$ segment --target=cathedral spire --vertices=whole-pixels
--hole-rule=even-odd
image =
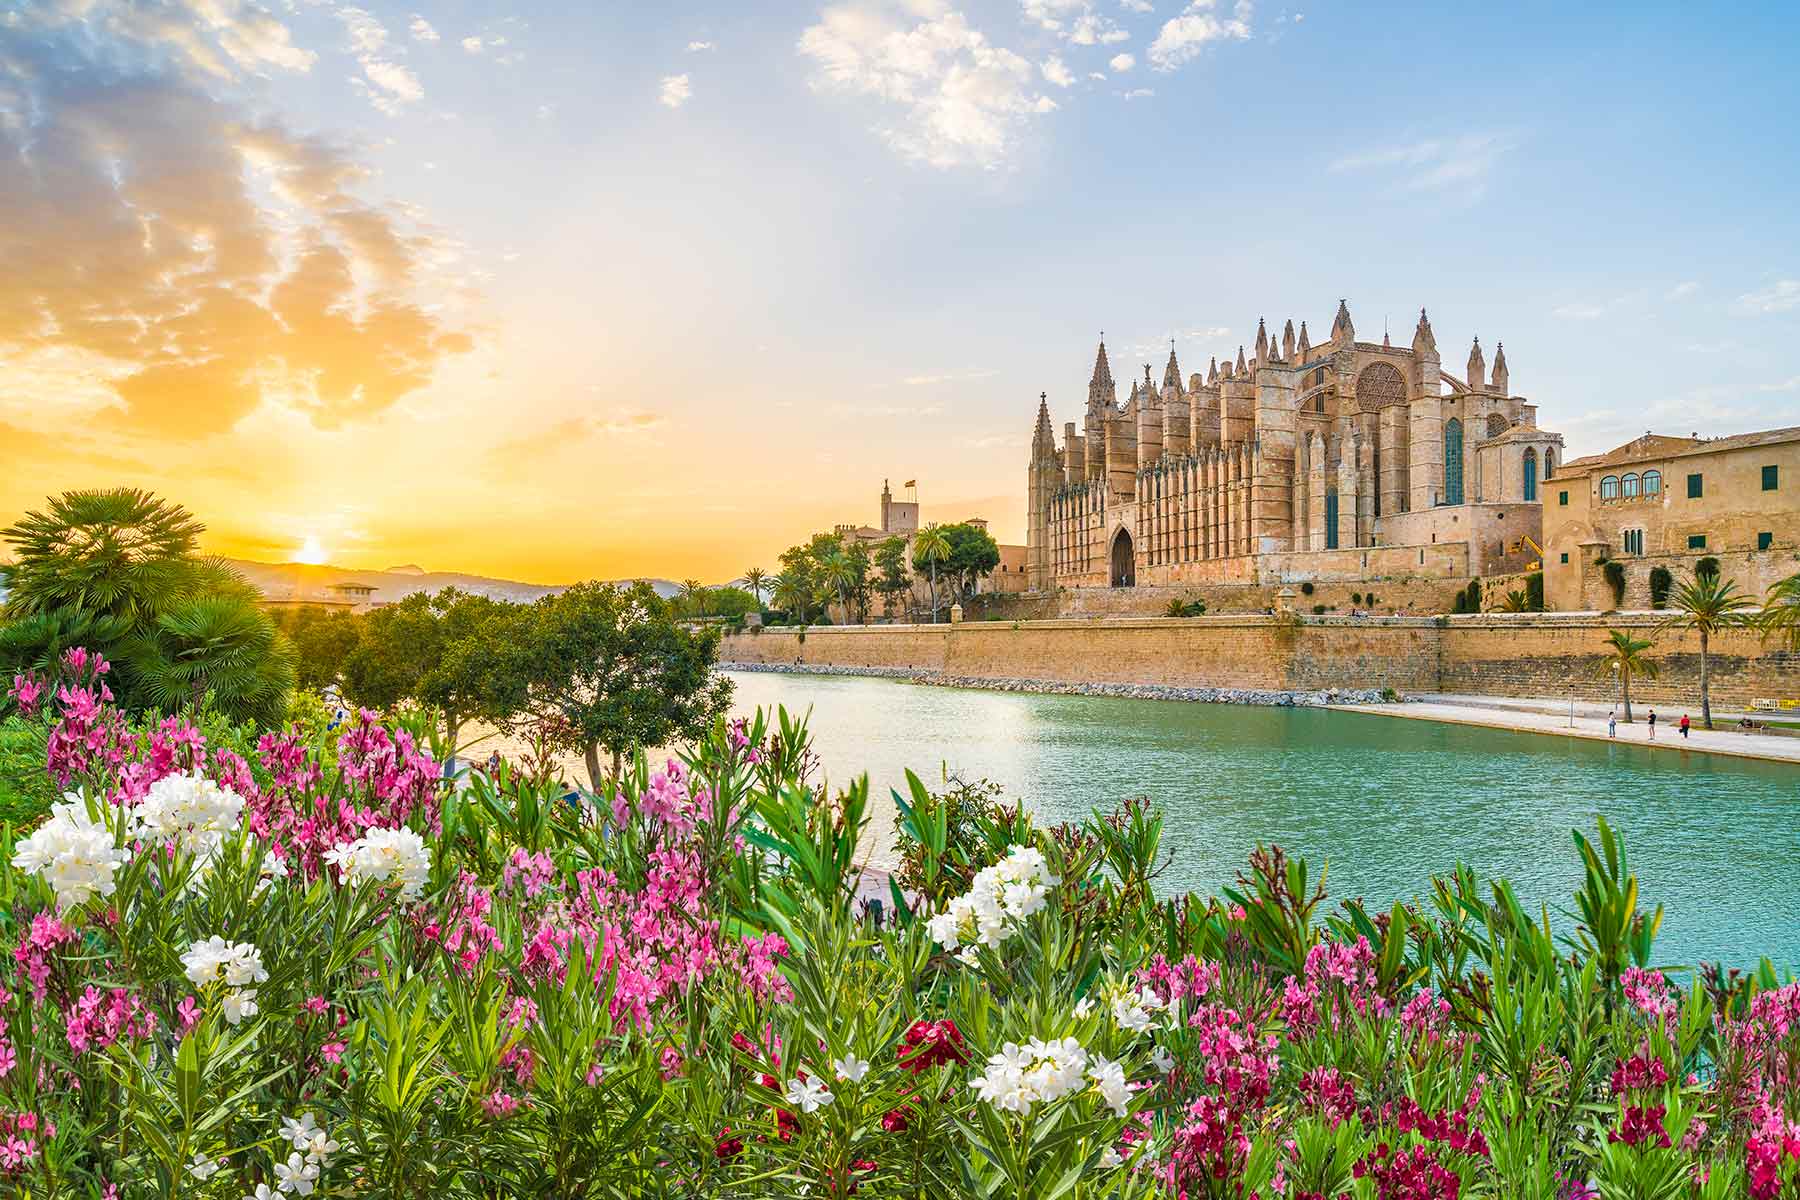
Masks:
[[[1173,339],[1171,339],[1171,348],[1163,379],[1163,387],[1166,392],[1172,386],[1177,394],[1181,393],[1183,386]]]
[[[1053,428],[1047,405],[1047,393],[1040,392],[1040,405],[1037,413],[1033,439],[1034,458],[1053,457],[1055,453]],[[884,481],[884,500],[888,497],[886,481]]]
[[[1305,361],[1311,349],[1306,323],[1303,319],[1301,324],[1296,351],[1299,361]]]
[[[1244,347],[1240,344],[1237,355],[1235,367],[1235,375],[1241,377],[1247,374],[1247,368],[1244,351]]]
[[[1266,324],[1264,318],[1259,318],[1258,328],[1255,343],[1255,356],[1259,364],[1268,362],[1269,341],[1266,329]]]
[[[1486,386],[1486,368],[1478,337],[1475,337],[1467,365],[1467,386],[1472,391],[1483,390]]]
[[[1285,324],[1282,336],[1282,357],[1289,362],[1294,361],[1296,343],[1294,326],[1290,317]]]
[[[1347,306],[1347,301],[1341,298],[1331,331],[1333,342],[1353,343],[1355,338],[1355,330]]]
[[[1412,346],[1415,355],[1421,355],[1427,353],[1435,354],[1437,350],[1434,335],[1427,316],[1426,310],[1421,308],[1419,320],[1415,330]]]
[[[1102,403],[1110,405],[1114,400],[1116,391],[1107,356],[1103,333],[1098,347],[1093,375],[1090,382],[1089,407],[1093,408]]]
[[[1209,360],[1209,369],[1206,380],[1207,384],[1212,385],[1217,383],[1219,378],[1219,371],[1216,356],[1212,356]]]
[[[1508,394],[1509,390],[1508,370],[1504,353],[1503,343],[1496,343],[1496,352],[1492,370],[1491,381],[1493,389],[1503,395]]]

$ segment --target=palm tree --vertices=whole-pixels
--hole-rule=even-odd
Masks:
[[[1659,671],[1657,664],[1643,655],[1653,646],[1652,640],[1637,638],[1627,631],[1609,630],[1605,654],[1597,665],[1595,675],[1602,677],[1613,675],[1619,681],[1624,720],[1627,724],[1632,723],[1630,683],[1634,675],[1649,679],[1657,678]]]
[[[99,649],[111,646],[130,633],[132,624],[125,616],[87,613],[73,607],[66,606],[36,613],[8,622],[0,622],[0,675],[22,670],[49,671],[68,649],[76,647]]]
[[[771,580],[773,602],[791,615],[797,615],[800,623],[805,625],[810,595],[807,582],[793,571],[777,573]]]
[[[851,622],[852,616],[845,587],[855,579],[855,569],[848,555],[839,547],[835,547],[821,558],[820,565],[823,581],[833,588],[847,624]]]
[[[1764,638],[1775,637],[1785,641],[1791,650],[1800,652],[1800,574],[1795,574],[1771,586],[1764,600],[1762,611],[1757,623],[1763,632]]]
[[[689,615],[701,615],[703,585],[696,579],[689,578],[683,581],[680,586],[680,594],[684,608]]]
[[[1737,591],[1735,583],[1724,579],[1717,573],[1696,573],[1692,580],[1680,586],[1670,597],[1670,606],[1675,612],[1661,624],[1663,628],[1691,628],[1699,634],[1700,685],[1703,725],[1708,730],[1713,728],[1710,708],[1709,639],[1712,634],[1752,623],[1753,619],[1747,611],[1755,605],[1751,598]]]
[[[1493,611],[1508,613],[1522,613],[1530,611],[1528,596],[1525,591],[1515,589],[1507,592],[1503,600]]]
[[[217,708],[235,720],[253,719],[267,725],[278,721],[296,676],[292,646],[250,596],[231,589],[177,599],[125,645],[124,658],[147,700],[167,712],[188,706],[196,717],[210,693]]]
[[[746,584],[752,592],[753,597],[759,608],[762,604],[762,588],[767,575],[760,567],[753,567],[746,570],[743,577]]]
[[[33,511],[0,532],[0,538],[12,544],[14,562],[0,568],[0,582],[8,587],[7,612],[16,618],[65,608],[80,614],[123,616],[134,625],[152,616],[192,565],[197,538],[204,528],[186,509],[134,488],[66,492],[51,499],[45,512]]]
[[[952,548],[948,538],[941,526],[934,522],[916,534],[913,546],[913,558],[915,566],[922,563],[929,565],[929,589],[931,601],[932,623],[937,622],[937,578],[938,564],[950,555]]]

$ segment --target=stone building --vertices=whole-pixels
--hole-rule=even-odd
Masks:
[[[1273,336],[1259,320],[1253,352],[1183,379],[1173,344],[1159,386],[1148,367],[1121,404],[1102,339],[1081,423],[1067,422],[1059,448],[1046,397],[1041,395],[1028,470],[1027,574],[1032,590],[1208,583],[1254,583],[1431,576],[1458,578],[1518,569],[1530,556],[1521,539],[1539,536],[1539,483],[1562,456],[1562,437],[1537,428],[1535,405],[1511,392],[1505,352],[1497,343],[1491,371],[1477,339],[1461,379],[1444,370],[1427,316],[1421,312],[1410,346],[1358,341],[1348,306],[1341,301],[1326,341],[1314,346],[1304,321]]]
[[[1651,607],[1650,576],[1660,566],[1679,582],[1703,556],[1719,560],[1722,574],[1758,598],[1769,585],[1800,571],[1800,426],[1712,439],[1645,434],[1609,452],[1563,462],[1543,484],[1545,599],[1549,608],[1576,611]],[[1611,558],[1625,567],[1625,593],[1616,597],[1601,564]]]

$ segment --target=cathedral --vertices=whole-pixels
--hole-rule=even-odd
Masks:
[[[1030,590],[1409,577],[1463,578],[1525,568],[1542,536],[1538,486],[1562,457],[1562,437],[1537,427],[1535,405],[1512,393],[1504,348],[1496,342],[1491,370],[1476,338],[1461,379],[1444,370],[1427,315],[1422,309],[1409,348],[1358,340],[1347,304],[1340,302],[1327,340],[1314,346],[1304,321],[1273,336],[1259,320],[1253,352],[1183,379],[1172,344],[1159,388],[1148,365],[1120,404],[1103,339],[1099,345],[1082,423],[1066,422],[1059,448],[1045,395],[1040,397],[1028,473],[1027,573]]]

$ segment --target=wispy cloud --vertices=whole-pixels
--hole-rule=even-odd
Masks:
[[[1247,40],[1251,36],[1252,0],[1235,0],[1230,17],[1220,16],[1218,0],[1193,0],[1181,14],[1165,22],[1147,53],[1154,69],[1165,71],[1174,70],[1199,56],[1207,45],[1215,42]]]
[[[979,368],[969,368],[926,374],[919,374],[905,377],[900,381],[907,386],[927,386],[953,382],[973,381],[997,377],[1000,373],[999,369]]]
[[[336,10],[336,15],[344,27],[350,52],[362,67],[365,78],[355,81],[356,85],[377,109],[391,116],[399,113],[403,107],[424,98],[424,90],[415,74],[407,67],[393,60],[387,53],[389,34],[385,25],[370,13],[360,8],[347,7]]]
[[[672,109],[681,107],[691,96],[690,78],[687,73],[662,77],[660,85],[659,102]]]
[[[1800,375],[1794,375],[1784,380],[1758,386],[1757,391],[1768,393],[1793,393],[1800,392]]]
[[[1790,279],[1780,279],[1761,289],[1740,296],[1734,306],[1740,313],[1765,315],[1790,311],[1800,306],[1800,280]]]
[[[1027,58],[993,42],[959,11],[940,6],[926,9],[885,0],[848,0],[825,7],[817,23],[803,30],[797,50],[814,63],[813,89],[873,98],[898,115],[877,129],[881,137],[904,158],[942,168],[972,165],[991,169],[1005,164],[1030,121],[1057,108],[1055,101],[1034,87],[1039,72]]]
[[[1075,83],[1075,77],[1060,56],[1053,55],[1040,64],[1040,71],[1047,81],[1060,87],[1067,88]]]
[[[1461,191],[1479,197],[1500,157],[1515,147],[1513,141],[1495,132],[1442,139],[1431,138],[1341,157],[1328,164],[1331,171],[1342,173],[1382,169],[1407,189]]]
[[[1108,66],[1115,73],[1123,73],[1132,70],[1136,64],[1136,57],[1129,53],[1119,53],[1109,60]]]
[[[715,43],[709,40],[695,40],[687,43],[686,51],[690,53],[695,53],[709,51],[715,49]]]
[[[440,40],[440,36],[436,30],[424,16],[414,13],[409,28],[410,34],[416,41],[434,43]]]
[[[1154,96],[1154,90],[1150,88],[1137,88],[1121,92],[1120,95],[1124,100],[1129,101],[1144,98],[1148,98]]]

